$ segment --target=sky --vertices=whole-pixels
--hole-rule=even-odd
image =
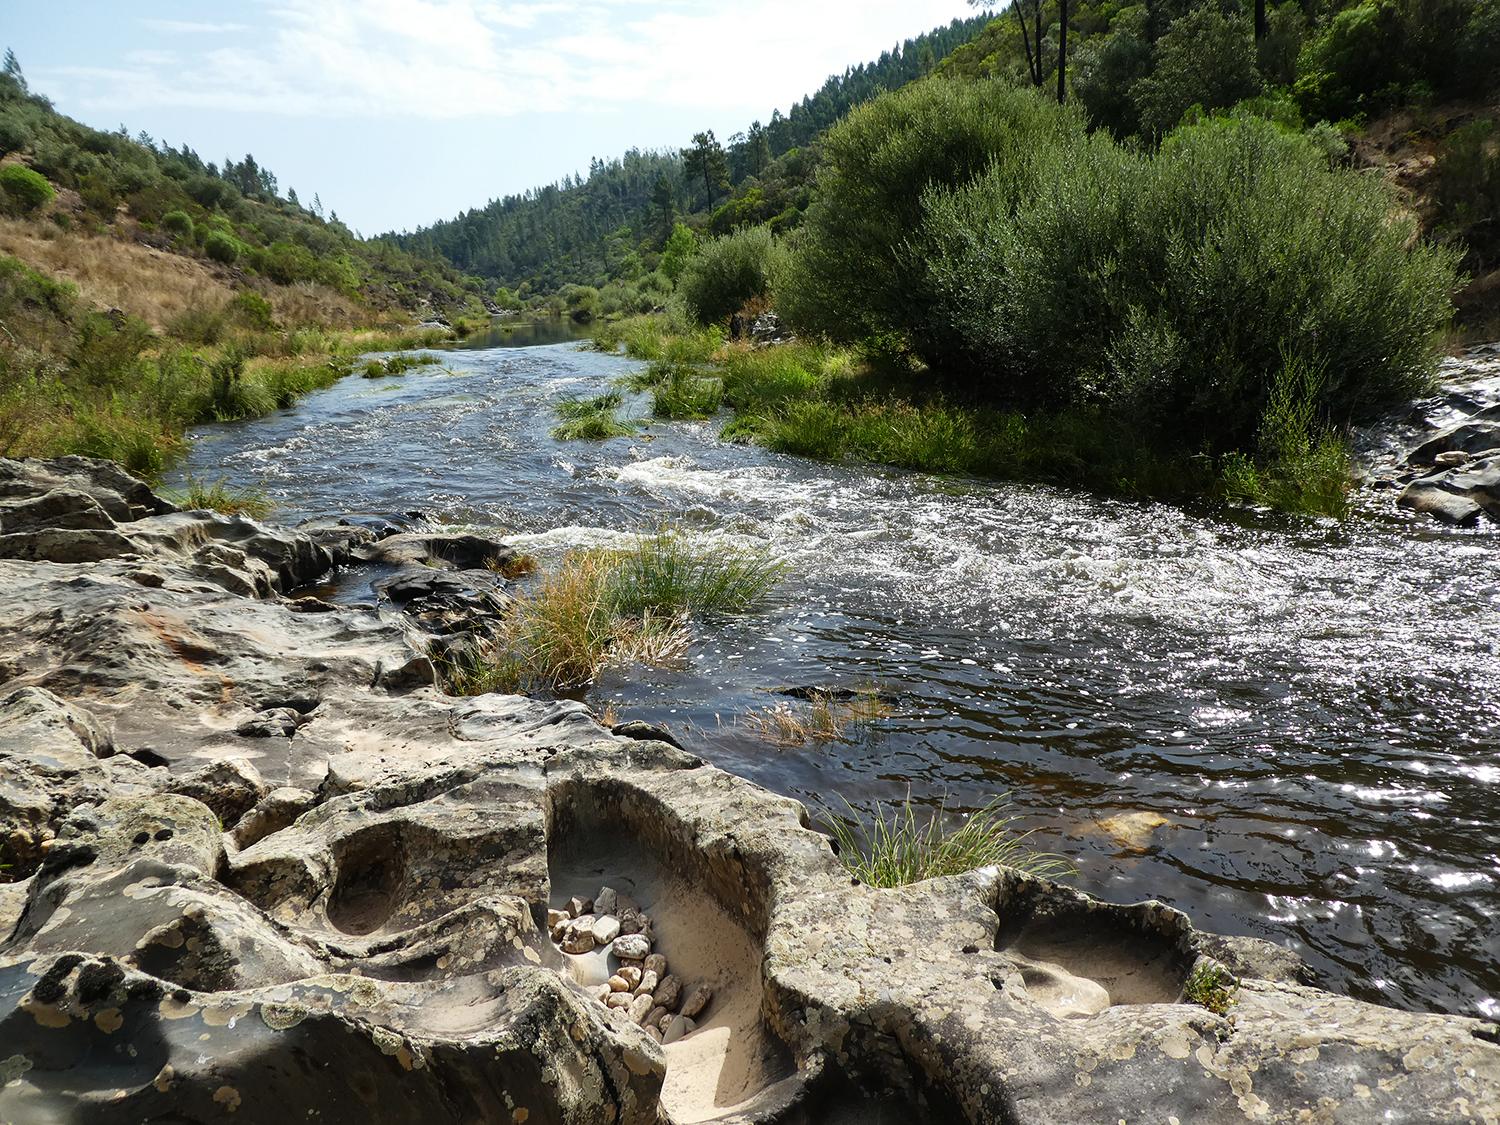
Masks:
[[[973,13],[966,0],[439,0],[0,0],[0,47],[14,48],[33,91],[49,96],[59,110],[94,127],[145,132],[216,162],[250,153],[307,203],[315,193],[348,224],[367,235],[417,227],[586,169],[594,155],[608,159],[630,148],[680,148],[705,127],[723,139],[816,91],[826,78],[936,26]]]

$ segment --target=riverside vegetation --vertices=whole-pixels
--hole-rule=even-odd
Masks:
[[[1428,385],[1458,279],[1458,250],[1426,242],[1379,181],[1334,164],[1313,140],[1244,109],[1184,125],[1153,151],[1126,147],[1089,127],[1083,112],[997,82],[928,82],[876,99],[827,132],[818,195],[797,235],[782,242],[763,229],[743,230],[705,244],[683,271],[676,321],[634,321],[604,329],[597,341],[655,363],[636,384],[652,386],[657,417],[703,417],[723,403],[736,411],[725,436],[755,439],[787,452],[827,459],[848,455],[927,470],[1055,480],[1132,493],[1180,496],[1206,492],[1292,510],[1339,514],[1347,501],[1346,428],[1410,399]],[[805,340],[762,349],[722,344],[723,309],[773,306]]]
[[[91,129],[58,114],[44,97],[31,92],[13,55],[7,55],[0,83],[0,456],[83,454],[110,458],[154,478],[181,452],[184,432],[195,424],[264,415],[352,372],[361,353],[430,345],[478,323],[485,312],[477,282],[435,257],[413,254],[388,241],[362,241],[317,201],[305,207],[251,156],[217,167],[186,147]],[[404,358],[364,366],[365,374],[392,374],[423,361]]]

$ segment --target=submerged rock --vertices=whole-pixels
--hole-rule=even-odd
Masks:
[[[371,1120],[656,1125],[666,1120],[991,1122],[1493,1120],[1500,1116],[1500,1031],[1477,1020],[1393,1011],[1311,988],[1292,955],[1252,939],[1208,936],[1162,903],[1116,906],[999,868],[888,891],[854,885],[799,806],[662,743],[612,735],[576,703],[441,696],[401,614],[353,606],[305,614],[282,595],[334,554],[304,533],[180,512],[107,465],[0,461],[0,500],[28,548],[0,560],[0,592],[13,610],[0,626],[0,825],[14,881],[0,887],[0,1120]],[[588,933],[607,916],[622,924],[610,947],[564,958],[547,936]],[[97,536],[74,563],[50,536]]]

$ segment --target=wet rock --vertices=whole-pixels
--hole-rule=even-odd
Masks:
[[[614,956],[622,960],[641,961],[651,952],[650,944],[645,937],[639,934],[628,934],[618,937],[612,944],[611,951]]]
[[[1439,467],[1446,468],[1462,466],[1471,460],[1472,455],[1462,450],[1454,450],[1437,454],[1433,459],[1433,464]]]
[[[1460,452],[1472,455],[1480,455],[1493,450],[1500,450],[1500,421],[1469,420],[1446,430],[1425,441],[1412,450],[1408,458],[1410,463],[1419,465],[1432,464],[1439,455],[1452,452]]]
[[[618,736],[640,741],[659,741],[682,750],[681,742],[666,727],[637,720],[632,720],[614,725],[610,732]]]
[[[1486,518],[1500,523],[1500,455],[1472,460],[1459,467],[1423,476],[1409,484],[1398,499],[1398,506],[1431,515],[1445,523],[1460,526],[1473,526]]]

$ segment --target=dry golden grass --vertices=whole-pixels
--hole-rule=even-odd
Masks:
[[[0,220],[0,249],[31,266],[73,283],[86,303],[101,308],[118,308],[147,322],[160,330],[190,309],[220,309],[233,297],[234,291],[203,262],[105,236],[80,234],[18,220]]]
[[[116,237],[61,231],[50,223],[0,218],[0,250],[74,284],[85,303],[102,309],[118,308],[147,322],[155,329],[163,330],[188,311],[221,311],[236,294],[227,270],[200,259],[162,251]],[[351,329],[368,325],[372,315],[351,298],[322,284],[303,282],[288,286],[262,285],[254,286],[269,300],[277,323],[289,328]]]

